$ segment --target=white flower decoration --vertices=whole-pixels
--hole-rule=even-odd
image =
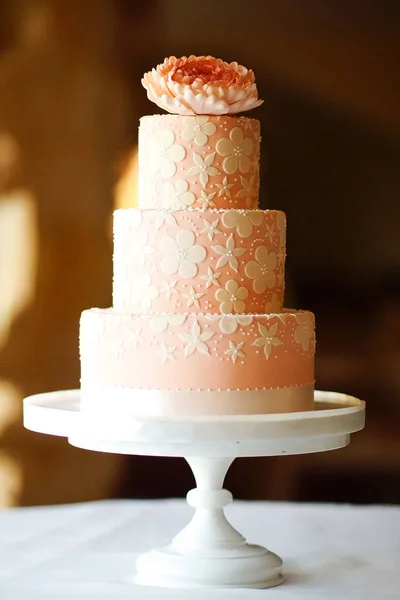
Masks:
[[[170,347],[163,343],[162,344],[161,351],[157,352],[161,357],[163,363],[165,363],[171,360],[171,361],[176,360],[174,354],[176,347],[174,346],[170,346]]]
[[[236,196],[238,198],[246,198],[246,204],[248,208],[255,208],[257,204],[257,194],[256,189],[254,185],[254,179],[255,179],[254,175],[248,179],[241,175],[240,176],[240,180],[243,187],[239,191]]]
[[[193,305],[199,308],[200,308],[199,299],[203,297],[205,293],[200,293],[195,290],[192,286],[188,294],[183,294],[183,295],[187,300],[187,306],[188,308],[192,306]]]
[[[224,352],[226,353],[224,354],[232,356],[231,357],[231,361],[235,363],[238,357],[245,357],[245,355],[242,351],[243,346],[245,342],[241,342],[235,346],[235,344],[231,341],[229,341],[229,344],[230,348]]]
[[[201,198],[199,198],[199,202],[203,203],[202,204],[202,210],[206,210],[210,208],[216,208],[216,204],[213,200],[217,192],[213,192],[209,194],[206,193],[205,190],[201,190]]]
[[[244,287],[240,287],[237,281],[233,280],[229,280],[223,288],[218,289],[215,294],[216,299],[220,302],[220,310],[223,314],[234,313],[232,312],[241,313],[245,311],[245,304],[244,300],[248,297],[248,290]]]
[[[230,229],[235,228],[237,232],[241,237],[246,238],[252,234],[254,226],[258,226],[262,223],[264,216],[264,211],[252,210],[230,210],[223,214],[222,221],[224,226]]]
[[[193,159],[196,166],[190,168],[187,172],[188,175],[199,175],[200,182],[204,189],[209,182],[209,176],[213,176],[219,174],[219,172],[216,168],[212,166],[215,158],[215,153],[210,154],[204,157],[204,161],[201,156],[195,152],[193,152]]]
[[[178,280],[175,280],[170,282],[164,281],[163,282],[163,287],[159,290],[163,293],[164,293],[167,299],[170,300],[172,295],[176,295],[178,294],[178,290],[176,289],[177,281]]]
[[[174,314],[162,314],[154,315],[151,319],[150,326],[153,331],[157,333],[162,333],[166,331],[169,325],[174,326],[178,326],[184,323],[186,319],[186,315],[177,313],[178,314]]]
[[[182,137],[187,141],[193,141],[198,146],[205,146],[208,142],[208,136],[213,135],[216,131],[216,125],[210,121],[208,116],[189,116],[187,117],[183,117],[183,124],[185,127],[182,133]]]
[[[212,240],[215,234],[222,233],[218,228],[218,223],[219,225],[218,219],[212,222],[208,221],[204,218],[203,220],[205,224],[205,228],[200,232],[203,234],[207,234],[210,240]]]
[[[310,342],[314,335],[312,319],[307,314],[298,313],[296,316],[296,320],[298,324],[295,331],[294,336],[296,343],[301,344],[304,351],[308,350],[310,346]]]
[[[214,336],[214,332],[208,332],[206,331],[202,333],[199,324],[196,319],[193,323],[191,330],[191,334],[186,332],[178,334],[181,339],[187,343],[185,350],[185,357],[186,357],[192,354],[196,351],[200,352],[200,353],[209,355],[209,349],[206,343],[209,340]]]
[[[264,347],[264,352],[266,359],[269,359],[273,346],[278,346],[284,344],[276,335],[278,327],[278,323],[273,324],[269,330],[264,326],[258,322],[258,327],[261,337],[255,340],[252,345],[259,347]]]
[[[142,267],[144,266],[146,260],[146,256],[156,251],[154,247],[147,245],[148,240],[148,236],[146,231],[135,232],[135,235],[130,235],[128,239],[128,243],[127,245],[130,256],[134,259],[137,264]]]
[[[152,301],[158,297],[159,293],[156,287],[151,283],[151,279],[149,275],[145,273],[138,276],[135,280],[132,292],[132,295],[135,301],[145,310],[147,310],[151,307]]]
[[[127,341],[131,346],[132,348],[137,349],[139,343],[143,341],[143,339],[140,334],[141,334],[141,328],[139,327],[138,329],[132,330],[129,331],[127,337]]]
[[[224,193],[227,197],[231,198],[231,194],[230,190],[233,186],[235,184],[229,184],[226,176],[225,176],[222,183],[217,183],[216,185],[219,189],[218,197],[221,197]]]
[[[256,261],[251,261],[246,264],[245,271],[247,277],[254,279],[253,284],[253,288],[256,293],[260,294],[264,293],[267,287],[271,289],[275,286],[276,278],[274,270],[276,269],[277,263],[277,257],[274,252],[268,253],[266,246],[259,246],[255,252]]]
[[[222,165],[224,170],[227,174],[232,174],[236,173],[238,169],[243,173],[246,173],[250,170],[251,164],[249,157],[253,150],[253,142],[251,138],[244,138],[242,129],[238,127],[235,127],[231,130],[229,138],[222,138],[217,142],[216,149],[219,154],[225,157]]]
[[[206,289],[213,285],[218,286],[216,287],[220,286],[218,279],[222,273],[218,272],[213,272],[211,268],[212,267],[208,267],[208,270],[206,275],[204,275],[200,276],[200,278],[205,280],[206,282]]]
[[[228,314],[223,316],[216,314],[209,314],[206,318],[212,321],[219,321],[219,327],[222,332],[226,334],[231,334],[237,331],[239,325],[243,326],[247,326],[251,324],[253,320],[253,316],[249,315],[237,314]]]
[[[192,205],[195,201],[195,195],[189,191],[189,185],[187,181],[183,179],[180,179],[174,182],[166,182],[164,188],[164,193],[165,197],[164,202],[166,207],[173,209],[180,209],[185,208]]]
[[[275,313],[280,313],[282,309],[282,305],[276,293],[274,293],[271,298],[265,305],[265,313],[269,314],[272,313],[277,314]]]
[[[243,255],[246,249],[241,247],[235,248],[235,242],[232,233],[227,240],[226,247],[219,245],[211,247],[214,251],[221,255],[219,259],[217,264],[217,268],[223,267],[229,262],[230,267],[236,272],[238,272],[238,262],[237,257]]]
[[[172,209],[165,208],[161,208],[157,211],[156,216],[156,220],[155,225],[157,230],[158,230],[166,223],[173,226],[177,226],[177,222],[171,210]]]
[[[183,146],[175,144],[175,135],[170,129],[163,129],[158,133],[158,137],[152,138],[152,142],[150,146],[149,156],[151,157],[151,161],[149,167],[152,173],[160,173],[161,177],[166,178],[173,177],[176,173],[177,168],[176,164],[184,160],[186,152]]]
[[[206,257],[206,250],[203,246],[195,245],[195,235],[192,231],[186,230],[180,230],[175,239],[171,237],[166,237],[161,240],[160,247],[163,254],[168,255],[161,261],[161,268],[162,272],[168,275],[173,275],[179,271],[180,276],[189,279],[196,276],[198,271],[197,264],[203,262]]]

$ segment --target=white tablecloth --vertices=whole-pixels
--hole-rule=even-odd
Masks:
[[[0,600],[43,600],[48,598],[66,600],[172,599],[209,600],[225,598],[247,600],[264,597],[270,600],[379,600],[400,599],[400,507],[352,507],[348,506],[234,502],[226,511],[230,520],[251,542],[264,544],[284,559],[286,580],[282,586],[268,590],[174,590],[133,586],[131,580],[137,553],[169,541],[189,520],[192,510],[181,500],[160,501],[110,501],[65,506],[6,510],[0,513]]]

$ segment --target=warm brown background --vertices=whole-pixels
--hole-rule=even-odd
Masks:
[[[262,120],[262,206],[286,210],[288,218],[288,304],[315,310],[318,330],[317,387],[352,393],[368,400],[368,427],[344,450],[320,455],[235,461],[226,484],[239,497],[374,502],[400,502],[400,239],[399,231],[400,165],[400,6],[397,2],[305,0],[203,0],[197,4],[181,0],[137,1],[125,0],[2,0],[0,4],[0,505],[54,503],[123,495],[138,496],[178,495],[186,492],[192,481],[188,467],[180,460],[117,457],[74,450],[63,440],[27,433],[21,426],[21,401],[26,394],[78,386],[77,324],[82,308],[109,305],[111,300],[111,259],[110,218],[114,206],[133,203],[136,195],[128,177],[123,188],[116,185],[122,176],[135,175],[127,159],[135,147],[139,116],[158,111],[147,100],[140,83],[141,74],[170,54],[208,53],[244,63],[255,70],[263,106],[253,114]]]

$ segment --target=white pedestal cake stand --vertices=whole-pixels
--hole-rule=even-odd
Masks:
[[[235,457],[272,456],[326,451],[346,446],[350,440],[350,434],[363,429],[365,417],[365,402],[342,394],[323,392],[315,392],[315,410],[308,412],[267,415],[242,415],[214,417],[156,418],[93,419],[89,420],[80,413],[80,390],[71,390],[32,396],[24,400],[24,426],[30,430],[47,434],[68,437],[71,444],[88,450],[125,454],[184,457],[190,465],[198,486],[187,494],[187,502],[196,509],[192,520],[168,545],[142,554],[137,559],[135,581],[140,584],[168,587],[216,588],[231,587],[264,588],[279,585],[283,580],[281,558],[263,547],[246,543],[245,538],[229,524],[222,509],[232,501],[232,494],[222,487],[226,474]]]

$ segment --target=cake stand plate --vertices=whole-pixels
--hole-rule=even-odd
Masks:
[[[318,452],[344,447],[350,442],[350,434],[363,429],[365,418],[365,403],[352,397],[336,393],[315,391],[315,411],[265,415],[240,415],[170,418],[165,417],[137,418],[126,415],[122,418],[98,415],[89,417],[80,411],[80,393],[78,389],[31,396],[24,400],[24,424],[27,429],[46,434],[68,437],[71,444],[88,450],[125,454],[184,457],[190,465],[198,486],[187,494],[187,501],[195,510],[192,520],[168,545],[141,555],[137,559],[135,581],[141,584],[168,587],[216,588],[231,587],[264,588],[275,586],[283,582],[281,558],[263,547],[247,543],[244,537],[229,524],[222,509],[232,501],[232,495],[222,487],[225,476],[235,457],[271,456]]]

